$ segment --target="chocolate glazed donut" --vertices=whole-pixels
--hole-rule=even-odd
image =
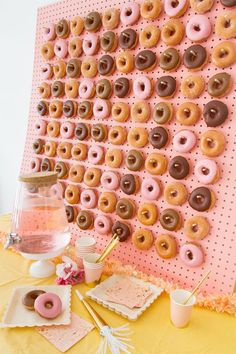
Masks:
[[[180,56],[178,52],[175,48],[168,48],[161,54],[160,59],[160,66],[163,70],[168,71],[169,71],[173,70],[179,66],[180,60]]]
[[[160,216],[160,222],[163,228],[170,231],[173,231],[178,229],[180,224],[180,217],[179,213],[175,210],[170,208],[163,210]]]
[[[129,79],[122,77],[121,77],[117,79],[114,84],[114,93],[117,97],[122,98],[124,98],[128,93],[130,89],[130,83]]]
[[[231,75],[227,74],[229,73],[219,73],[210,78],[209,82],[208,83],[208,92],[211,96],[215,97],[219,97],[223,96],[227,94],[231,86]]]
[[[77,224],[82,230],[86,230],[92,227],[93,223],[93,216],[91,212],[85,210],[81,210],[78,215],[77,218]]]
[[[168,141],[168,133],[166,129],[162,127],[156,127],[150,131],[149,134],[149,140],[151,144],[154,148],[160,149],[166,146],[166,145]]]
[[[114,59],[109,55],[104,55],[99,59],[98,64],[98,70],[99,74],[106,76],[111,74],[114,68],[115,64]]]
[[[115,49],[117,45],[117,40],[116,35],[115,33],[111,31],[106,31],[102,36],[100,42],[101,47],[105,52],[109,52],[115,50]]]
[[[135,212],[135,208],[134,203],[130,200],[126,198],[122,198],[117,202],[116,209],[116,213],[120,218],[125,219],[129,219],[133,218]]]
[[[88,31],[94,32],[99,30],[102,24],[102,22],[101,17],[99,13],[94,11],[95,12],[90,12],[85,19],[85,29]]]
[[[127,155],[126,158],[126,165],[129,170],[134,171],[140,171],[142,168],[144,164],[144,158],[141,152],[137,150],[130,150]]]
[[[176,90],[176,79],[171,76],[162,76],[157,80],[156,87],[156,91],[159,97],[169,97],[173,96]]]
[[[153,115],[153,117],[154,121],[158,124],[163,124],[167,123],[170,119],[172,115],[171,106],[164,102],[159,102],[159,104],[158,102],[154,108]]]
[[[33,143],[33,149],[36,154],[39,154],[43,152],[44,148],[44,141],[41,139],[36,139]]]
[[[37,106],[37,112],[42,116],[46,115],[48,112],[48,104],[44,101],[40,101]]]
[[[172,178],[179,180],[184,179],[189,173],[189,164],[187,160],[184,157],[180,156],[176,156],[170,161],[169,166],[169,173]]]
[[[130,28],[128,28],[121,32],[119,39],[119,44],[122,49],[129,49],[134,48],[137,42],[137,32],[134,30]]]
[[[77,59],[71,59],[67,64],[66,68],[66,72],[69,78],[76,78],[80,75],[81,71],[81,60]]]
[[[73,101],[69,100],[68,100],[64,102],[63,107],[63,114],[68,118],[72,117],[73,115],[74,117],[75,111],[75,103]]]
[[[92,113],[92,103],[89,101],[84,101],[80,103],[79,102],[78,110],[78,114],[80,118],[82,118],[87,119],[91,117]]]
[[[91,135],[94,141],[99,142],[101,142],[105,140],[107,135],[107,132],[105,127],[103,126],[105,125],[100,124],[97,124],[93,125],[93,126],[91,130]]]
[[[53,96],[59,98],[57,97],[61,97],[64,96],[65,90],[65,84],[63,82],[59,81],[55,81],[52,85],[51,91],[52,89],[52,94]]]
[[[80,140],[82,141],[86,139],[89,135],[89,129],[87,125],[83,123],[78,123],[75,128],[75,137]]]
[[[52,165],[51,161],[47,158],[44,158],[41,163],[41,171],[44,172],[52,171]]]
[[[112,235],[117,234],[119,238],[119,241],[122,242],[126,241],[129,236],[130,236],[131,232],[130,227],[129,228],[128,224],[118,221],[116,221],[112,227]]]
[[[123,192],[128,195],[131,195],[135,193],[137,188],[136,185],[136,180],[133,174],[127,174],[123,176],[122,175],[120,183],[120,187]]]
[[[228,116],[228,110],[227,105],[222,102],[217,100],[213,100],[209,102],[204,106],[203,115],[204,119],[206,123],[207,127],[216,127],[221,125],[224,123]]]
[[[56,33],[59,38],[64,38],[68,37],[68,36],[70,32],[70,28],[67,20],[63,19],[59,21],[56,26]]]
[[[211,205],[212,199],[211,193],[209,189],[205,187],[199,187],[195,189],[194,189],[190,195],[189,198],[189,204],[194,210],[202,212],[207,210],[209,209]]]
[[[55,166],[54,169],[55,172],[57,172],[57,175],[59,179],[62,179],[66,177],[68,173],[68,169],[66,164],[62,161],[58,161]]]
[[[99,98],[106,99],[110,97],[112,93],[112,85],[110,81],[106,79],[102,79],[98,81],[96,85],[96,94]]]
[[[66,205],[66,212],[67,220],[70,224],[71,223],[75,220],[75,215],[76,215],[75,211],[73,207],[69,205]]]
[[[232,7],[236,6],[236,0],[220,0],[221,4],[226,7]]]
[[[143,71],[144,71],[151,68],[155,65],[156,61],[156,54],[150,50],[143,50],[136,55],[135,60],[135,66],[138,70]]]
[[[186,50],[183,57],[183,62],[186,68],[190,69],[191,70],[196,69],[202,67],[205,62],[206,62],[207,56],[207,52],[205,48],[198,44],[199,45],[193,45],[186,49]]]

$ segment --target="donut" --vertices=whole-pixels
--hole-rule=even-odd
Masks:
[[[57,174],[58,179],[66,179],[68,175],[68,168],[66,164],[62,161],[57,161],[54,168],[54,171],[58,173]]]
[[[67,41],[66,41],[63,39],[60,39],[56,40],[56,41],[54,45],[54,52],[57,57],[61,59],[63,59],[67,56],[68,52],[68,48]]]
[[[35,124],[35,132],[39,135],[45,135],[46,133],[47,127],[47,123],[43,120],[37,120]]]
[[[77,217],[76,222],[78,226],[81,230],[85,230],[92,229],[93,227],[94,218],[92,213],[90,211],[86,210],[80,210]]]
[[[51,87],[48,83],[44,82],[38,87],[38,92],[43,99],[48,98],[51,96]]]
[[[172,205],[179,206],[183,205],[187,200],[188,196],[188,193],[186,188],[185,185],[179,182],[175,182],[166,185],[164,191],[164,198],[166,202]]]
[[[176,81],[176,79],[171,76],[163,76],[158,79],[157,78],[156,87],[156,92],[158,96],[165,99],[173,97],[176,91],[177,86]]]
[[[102,163],[104,159],[104,151],[102,147],[98,146],[94,145],[96,146],[91,146],[88,151],[88,162],[94,165],[101,164],[103,164]]]
[[[97,168],[94,167],[86,169],[84,176],[84,183],[89,187],[97,187],[99,185],[101,176],[101,170]]]
[[[73,159],[80,161],[84,161],[87,157],[87,145],[80,143],[78,143],[72,147],[71,154]]]
[[[74,164],[76,165],[72,165],[69,170],[69,173],[68,177],[71,182],[77,183],[81,183],[83,180],[84,175],[85,171],[85,167],[78,164]]]
[[[138,98],[144,100],[150,98],[153,92],[153,86],[152,81],[149,77],[142,75],[143,76],[138,76],[138,77],[134,79],[133,86],[134,95]]]
[[[70,79],[65,82],[65,94],[67,98],[77,98],[78,94],[79,85],[77,80],[75,79]]]
[[[95,11],[91,12],[86,16],[84,25],[86,30],[86,31],[93,32],[97,32],[100,28],[102,24],[102,22],[101,17],[99,13]]]
[[[162,4],[161,0],[144,0],[141,5],[140,8],[140,13],[142,18],[149,20],[153,20],[155,19],[161,14],[162,10]]]
[[[78,108],[78,116],[83,119],[90,119],[93,113],[93,106],[91,102],[89,101],[83,101],[79,103]]]
[[[226,73],[222,72],[224,73],[219,73],[214,75],[209,79],[208,84],[207,90],[210,95],[214,97],[220,98],[227,95],[231,89],[232,87],[233,82],[230,74]]]
[[[98,71],[100,75],[107,76],[112,75],[115,70],[116,65],[114,59],[110,55],[106,54],[105,53],[98,61]]]
[[[178,51],[174,48],[168,48],[162,52],[160,58],[160,66],[162,70],[170,72],[175,70],[179,67],[181,63],[181,59]]]
[[[60,59],[58,60],[57,60],[53,66],[53,72],[55,76],[56,79],[60,79],[65,77],[66,73],[66,65],[65,61],[64,61]]]
[[[55,27],[57,37],[59,38],[63,38],[64,39],[68,37],[70,33],[70,29],[69,22],[65,19],[61,19],[56,25],[56,29]]]
[[[57,150],[57,154],[60,158],[64,159],[68,159],[72,156],[71,155],[72,144],[67,142],[60,142],[58,145]]]
[[[149,132],[149,141],[152,146],[157,149],[161,149],[165,147],[167,144],[169,139],[169,135],[167,130],[164,128],[159,126],[154,128]]]
[[[220,171],[218,167],[216,162],[213,160],[207,159],[197,160],[195,167],[194,168],[194,173],[196,177],[199,182],[206,185],[209,184],[213,184],[217,182],[219,180],[220,176]]]
[[[135,57],[135,61],[134,61],[136,69],[140,71],[147,71],[145,72],[151,71],[153,70],[157,63],[157,58],[155,53],[148,49],[147,49],[139,52]]]
[[[81,60],[77,59],[78,58],[74,58],[72,59],[71,59],[67,62],[66,71],[68,77],[71,78],[75,78],[79,77],[82,71],[82,67]],[[83,63],[84,65],[84,62]]]
[[[137,33],[134,29],[130,28],[128,28],[121,32],[120,36],[119,37],[119,46],[124,50],[130,49],[134,49],[136,46],[138,42],[138,37]]]
[[[30,164],[30,171],[34,173],[34,172],[38,172],[40,171],[41,161],[38,157],[33,157],[32,159],[31,157]]]
[[[53,74],[53,68],[51,64],[47,63],[46,63],[44,64],[43,64],[40,70],[41,76],[43,80],[46,80],[52,78]]]
[[[177,110],[176,114],[176,118],[179,123],[186,126],[194,125],[199,119],[201,116],[201,112],[199,106],[194,103],[190,102],[185,102],[181,104],[180,105]]]
[[[107,8],[103,13],[102,20],[102,24],[105,29],[110,30],[114,29],[119,25],[120,19],[120,14],[119,9],[111,8]]]
[[[61,199],[64,198],[65,185],[60,182],[57,182],[59,183],[53,185],[50,190],[50,191],[54,197],[55,196],[57,199]]]
[[[167,168],[167,161],[166,157],[162,154],[156,153],[152,153],[148,155],[145,162],[145,168],[149,174],[150,173],[152,175],[159,175],[164,174]]]
[[[60,133],[60,125],[59,123],[55,121],[52,121],[48,123],[47,128],[47,134],[51,137],[57,137]]]
[[[70,100],[66,100],[63,104],[63,115],[64,113],[65,117],[70,118],[74,117],[77,113],[77,102],[75,101]]]
[[[116,66],[117,70],[123,73],[129,73],[133,70],[134,66],[134,60],[133,56],[130,52],[126,51],[125,51],[118,53],[118,54],[116,58]]]
[[[66,201],[70,204],[77,204],[79,201],[80,196],[80,192],[78,186],[76,185],[68,184],[65,190],[65,197]]]
[[[103,51],[104,50],[106,52],[112,52],[116,50],[118,43],[118,39],[117,35],[114,32],[110,31],[106,31],[102,36],[100,40],[100,44]]]
[[[75,221],[77,216],[77,209],[74,207],[70,205],[66,205],[65,208],[67,219],[68,223],[71,223]]]
[[[136,194],[138,190],[140,185],[138,176],[136,176],[132,174],[126,174],[121,177],[120,185],[121,191],[128,195]]]
[[[187,159],[182,156],[174,156],[176,157],[172,158],[169,164],[169,173],[172,178],[179,180],[186,178],[188,176],[190,168]]]
[[[117,202],[117,198],[115,194],[116,193],[110,192],[104,192],[99,196],[98,205],[98,209],[105,213],[111,213],[115,211],[116,206]]]
[[[52,85],[52,89],[51,87],[52,92],[52,96],[58,98],[63,97],[65,93],[65,86],[63,82],[61,81],[54,81]]]
[[[226,143],[225,138],[222,132],[214,130],[208,130],[201,135],[200,142],[200,148],[204,156],[213,157],[219,156],[224,150],[225,146]]]
[[[60,297],[56,294],[48,292],[40,295],[35,299],[34,306],[35,311],[42,317],[45,318],[49,319],[53,319],[57,317],[61,314],[62,310],[62,303]]]
[[[117,79],[116,80],[114,83],[114,94],[119,98],[123,98],[127,96],[129,94],[131,86],[130,85],[130,80],[124,77],[121,77]]]
[[[209,233],[210,229],[210,226],[208,221],[205,217],[197,215],[192,217],[191,217],[185,221],[184,226],[184,231],[185,235],[195,241],[201,240],[205,238]]]
[[[121,166],[123,159],[123,155],[121,150],[117,149],[108,149],[105,155],[105,162],[109,167],[113,168],[117,168]]]
[[[215,27],[215,33],[221,38],[226,39],[230,39],[235,37],[236,35],[236,11],[227,11],[220,15],[216,18]]]
[[[96,84],[96,94],[99,98],[104,99],[109,99],[112,94],[112,86],[111,82],[107,79],[100,79]]]
[[[192,191],[189,197],[189,205],[195,210],[201,212],[207,211],[213,207],[216,201],[216,198],[214,193],[213,192],[213,191],[206,187],[198,187]]]
[[[46,61],[51,60],[54,56],[54,47],[52,43],[48,42],[46,42],[46,44],[45,42],[41,48],[41,52],[40,50],[42,58]]]
[[[236,6],[236,4],[235,0],[220,0],[221,4],[226,7],[232,7]]]
[[[197,44],[189,47],[185,50],[183,58],[183,63],[186,68],[192,71],[198,71],[202,69],[206,64],[208,61],[208,57],[207,53],[206,48],[200,45],[201,44]]]
[[[79,94],[80,98],[84,99],[88,99],[93,97],[95,93],[95,85],[93,80],[86,78],[88,79],[84,79],[80,82],[79,89]]]
[[[105,189],[112,190],[116,190],[119,186],[119,177],[117,173],[110,171],[104,171],[101,177],[101,184]]]
[[[216,0],[201,0],[203,1],[195,0],[190,0],[191,8],[192,8],[194,12],[201,13],[199,14],[205,13],[211,9],[215,1]]]
[[[142,181],[141,189],[141,193],[144,198],[148,200],[157,200],[161,193],[161,190],[159,182],[155,179],[148,177]]]
[[[36,154],[40,154],[43,153],[44,149],[44,141],[41,139],[36,139],[33,143],[32,145],[33,149]]]
[[[40,101],[37,106],[37,111],[40,116],[44,116],[48,114],[48,102],[44,101]]]
[[[136,150],[130,150],[127,154],[125,161],[127,168],[132,171],[140,171],[142,168],[144,164],[144,160],[145,162],[143,155],[140,151]]]
[[[144,101],[140,101],[134,103],[131,108],[131,117],[134,122],[140,123],[144,123],[148,121],[150,117],[151,111],[149,103]]]
[[[56,37],[56,32],[55,25],[53,24],[49,24],[48,26],[43,28],[43,39],[46,41],[53,41]]]
[[[98,71],[97,64],[96,60],[92,58],[87,58],[82,62],[81,67],[81,72],[83,76],[83,77],[88,78],[92,78],[96,76]]]
[[[148,25],[140,32],[139,39],[141,46],[147,48],[151,48],[156,46],[160,38],[161,32],[159,28],[155,25],[152,24]]]
[[[213,49],[211,57],[212,63],[216,66],[220,68],[224,68],[232,66],[235,63],[236,59],[236,44],[233,42],[225,41],[221,41],[223,42],[218,43]]]
[[[189,20],[186,26],[186,34],[189,39],[193,42],[201,42],[206,40],[210,35],[212,30],[211,23],[207,16],[200,14],[196,14],[198,15],[193,15]]]
[[[205,122],[208,127],[216,127],[221,125],[225,122],[229,114],[227,105],[221,101],[217,100],[213,100],[209,102],[204,106],[203,115]]]
[[[176,19],[171,19],[165,23],[161,31],[161,38],[164,43],[169,46],[174,46],[179,44],[182,40],[184,36],[185,32],[185,28],[183,24],[180,20]]]
[[[186,130],[182,130],[176,133],[173,138],[173,144],[175,151],[182,153],[186,153],[191,151],[195,146],[197,142],[197,139],[195,133],[189,130],[185,129]]]
[[[161,234],[156,237],[155,246],[156,251],[159,256],[164,259],[174,258],[176,256],[177,252],[177,245],[175,240],[174,237],[171,236],[167,234]]]
[[[84,208],[91,209],[96,207],[97,203],[97,196],[94,190],[90,189],[86,189],[81,192],[80,198],[80,202]]]
[[[107,127],[105,125],[101,124],[96,124],[92,126],[91,131],[91,136],[94,141],[99,142],[104,142],[107,138]]]
[[[56,154],[57,149],[57,145],[55,141],[47,141],[44,146],[44,154],[48,157],[54,157]]]
[[[54,164],[53,160],[47,159],[49,158],[45,158],[41,161],[41,165],[40,170],[42,172],[46,172],[53,171],[54,169]]]
[[[79,16],[77,16],[73,18],[70,23],[70,30],[73,36],[78,36],[83,32],[84,28],[84,20]]]
[[[164,210],[163,210],[160,215],[160,223],[163,228],[169,231],[176,231],[180,229],[182,225],[182,220],[181,216],[177,210],[169,208]]]
[[[93,114],[98,120],[102,120],[103,119],[108,118],[108,117],[110,113],[111,107],[110,102],[109,100],[105,100],[103,99],[97,98],[94,103],[93,108]]]
[[[165,102],[160,102],[156,104],[153,110],[153,118],[156,123],[161,125],[164,124],[169,123],[173,116],[173,108],[172,104]]]
[[[102,235],[106,235],[110,233],[112,224],[111,219],[107,216],[103,215],[99,215],[95,218],[94,223],[94,228],[97,233]]]
[[[60,127],[60,133],[62,137],[62,138],[67,139],[69,139],[73,137],[74,133],[74,124],[70,122],[63,122]]]
[[[140,16],[140,13],[139,4],[132,2],[134,3],[129,3],[125,5],[122,6],[120,14],[120,19],[123,25],[131,25],[135,24],[138,20]]]
[[[116,235],[118,236],[120,242],[123,242],[127,240],[131,234],[131,228],[129,224],[123,222],[117,221],[113,224],[112,229],[112,234],[113,236]]]
[[[50,102],[49,109],[49,116],[52,118],[60,118],[63,112],[63,105],[62,101],[56,100],[54,100]],[[51,123],[50,121],[49,123]]]
[[[93,33],[89,33],[87,34],[86,34],[83,40],[83,42],[82,46],[84,54],[88,56],[91,56],[97,53],[99,49],[100,43],[98,35]]]
[[[201,265],[204,261],[204,255],[202,250],[199,245],[191,243],[186,243],[180,247],[179,255],[181,260],[186,266],[191,267],[197,267]]]
[[[152,203],[144,203],[139,206],[137,215],[138,221],[142,224],[146,226],[150,226],[155,224],[157,220],[158,214],[156,205]]]
[[[128,137],[128,141],[129,145],[130,145],[137,148],[141,148],[145,146],[148,142],[148,133],[146,129],[144,128],[136,127],[138,128],[132,128],[129,130]]]
[[[131,200],[126,198],[123,198],[119,199],[116,205],[116,214],[121,218],[126,220],[131,219],[135,216],[136,208],[134,202]]]
[[[36,298],[40,295],[44,294],[46,292],[42,290],[34,290],[25,294],[22,299],[22,303],[25,308],[29,310],[34,311],[34,305]]]
[[[178,18],[184,15],[184,14],[187,10],[189,6],[189,4],[188,0],[165,0],[164,3],[164,10],[167,15],[172,18]]]
[[[140,230],[136,230],[132,235],[132,242],[135,247],[140,250],[144,250],[142,251],[148,250],[152,247],[154,240],[154,239],[153,235],[151,231],[146,229],[138,229]]]
[[[108,140],[111,144],[116,145],[122,145],[125,143],[127,136],[127,132],[125,127],[119,126],[114,126],[110,128],[108,135]]]
[[[112,107],[111,114],[113,119],[118,122],[125,122],[129,117],[130,112],[128,104],[123,102],[117,102],[112,105]]]
[[[194,99],[200,97],[204,90],[205,86],[205,82],[202,76],[196,75],[190,75],[183,79],[181,83],[181,92],[183,96],[190,99]]]

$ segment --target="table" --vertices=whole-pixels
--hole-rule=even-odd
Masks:
[[[169,299],[167,295],[163,294],[158,299],[136,322],[130,322],[130,327],[133,332],[132,339],[132,343],[135,347],[134,354],[236,354],[236,320],[233,316],[222,314],[199,308],[194,309],[191,323],[186,329],[176,329],[171,323],[169,317]],[[28,269],[30,261],[25,259],[20,255],[8,250],[3,250],[0,245],[0,318],[3,312],[14,286],[21,285],[47,285],[54,284],[55,276],[45,279],[33,279],[28,273]],[[0,329],[0,354],[56,354],[61,353],[56,349],[33,328],[19,328],[15,329]],[[95,354],[100,340],[97,330],[93,330],[88,336],[78,343],[67,352],[69,354]],[[86,285],[82,284],[73,287],[72,294],[72,311],[87,320],[91,320],[88,314],[74,293],[77,288],[84,294],[88,289]],[[100,305],[93,303],[94,307],[112,327],[117,327],[127,322],[125,319],[101,307]]]

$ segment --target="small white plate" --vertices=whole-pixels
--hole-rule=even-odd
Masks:
[[[54,285],[50,286],[21,286],[15,287],[4,314],[0,326],[1,328],[10,327],[25,327],[42,326],[61,325],[65,325],[70,324],[71,318],[70,319],[71,295],[71,286],[69,285],[65,286]],[[37,312],[29,310],[24,307],[22,303],[22,299],[25,294],[33,290],[43,290],[47,292],[55,293],[60,297],[62,304],[62,312],[57,318],[53,319],[47,319],[40,316]]]
[[[113,275],[92,289],[85,294],[91,299],[102,305],[103,307],[107,308],[128,319],[133,321],[137,319],[158,297],[163,291],[163,289],[152,284],[139,279],[134,277],[130,277],[131,280],[138,284],[148,286],[152,292],[152,295],[149,296],[146,302],[142,307],[138,308],[131,309],[123,305],[117,304],[106,300],[106,296],[105,291],[109,288],[115,283],[125,277],[127,278],[127,276],[119,275]]]

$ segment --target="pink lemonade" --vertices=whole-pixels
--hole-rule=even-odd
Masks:
[[[55,207],[47,205],[43,206],[36,205],[28,209],[17,210],[17,222],[15,225],[13,232],[17,233],[21,238],[21,242],[13,246],[19,251],[32,254],[40,254],[54,252],[68,245],[70,238],[70,234],[68,224],[64,207]]]

